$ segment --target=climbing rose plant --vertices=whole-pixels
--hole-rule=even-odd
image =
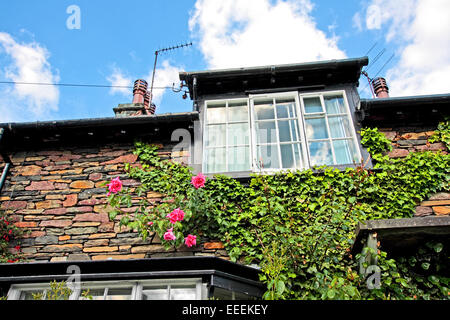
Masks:
[[[341,171],[331,167],[323,167],[293,172],[282,172],[271,175],[254,174],[246,185],[224,175],[217,175],[212,179],[194,178],[190,168],[158,157],[158,147],[137,141],[135,153],[141,164],[138,168],[125,165],[128,176],[141,182],[139,187],[112,194],[109,198],[114,209],[110,213],[110,219],[119,219],[122,224],[137,230],[144,239],[156,232],[168,248],[190,244],[193,238],[184,234],[195,234],[200,238],[221,239],[231,260],[243,263],[257,263],[261,268],[260,280],[268,286],[264,299],[450,299],[450,279],[442,275],[448,274],[448,248],[441,243],[428,243],[411,256],[391,257],[381,247],[371,254],[378,256],[378,265],[381,270],[381,285],[379,289],[369,290],[365,275],[359,275],[358,253],[351,253],[356,227],[359,221],[379,219],[408,218],[413,216],[415,207],[433,193],[450,190],[450,154],[439,152],[415,152],[402,159],[391,159],[385,155],[392,146],[378,130],[368,129],[361,131],[364,146],[369,149],[375,164],[375,170],[365,168],[364,164]],[[182,221],[170,222],[171,214],[176,208],[184,211],[185,215]],[[161,193],[161,202],[155,203],[147,199],[148,191]],[[137,207],[134,213],[121,212],[121,207]],[[176,240],[163,240],[164,235],[169,232]]]
[[[205,206],[200,204],[204,201],[201,189],[205,186],[206,178],[202,173],[191,177],[191,185],[189,195],[178,197],[171,197],[164,199],[162,205],[155,207],[144,198],[142,198],[132,218],[120,209],[124,207],[131,207],[133,204],[129,189],[123,189],[123,184],[119,177],[113,179],[107,184],[108,188],[108,202],[115,209],[109,213],[111,219],[116,218],[118,214],[121,214],[120,225],[125,225],[137,230],[144,238],[157,234],[167,249],[171,248],[176,249],[184,243],[188,248],[197,245],[197,236],[187,232],[194,229],[190,228],[196,222],[192,222],[196,216],[201,214],[200,210]],[[184,233],[188,233],[185,237]]]
[[[16,227],[14,223],[10,217],[2,211],[0,211],[0,263],[12,263],[17,262],[23,260],[22,256],[21,247],[17,242],[20,237],[23,233],[20,228]]]

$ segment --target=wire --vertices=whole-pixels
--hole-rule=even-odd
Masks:
[[[111,85],[89,84],[82,84],[60,83],[51,83],[29,82],[25,82],[5,81],[0,81],[0,84],[4,84],[25,85],[34,85],[53,86],[57,86],[78,87],[87,87],[108,88],[128,88],[132,89],[134,87],[132,86],[127,86]],[[171,89],[172,87],[167,86],[164,86],[160,87],[154,87],[154,89]]]

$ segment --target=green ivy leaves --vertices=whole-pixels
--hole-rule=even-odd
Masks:
[[[149,211],[143,203],[142,209],[134,218],[142,223],[132,225],[140,228],[141,236],[146,237],[145,225],[155,213],[163,216],[181,204],[192,203],[191,207],[186,207],[186,216],[195,214],[195,219],[190,219],[183,227],[183,231],[189,231],[207,238],[219,239],[224,243],[231,260],[249,263],[258,263],[262,270],[261,280],[267,284],[266,299],[403,299],[423,295],[430,298],[448,296],[444,278],[432,274],[426,277],[416,276],[417,268],[425,272],[439,271],[439,265],[429,254],[411,257],[403,260],[386,259],[386,253],[380,252],[379,265],[382,271],[382,289],[367,290],[365,282],[357,273],[357,263],[350,254],[357,222],[366,220],[411,217],[418,202],[423,200],[431,193],[449,189],[449,155],[428,152],[414,153],[403,159],[390,159],[381,153],[391,149],[391,143],[376,129],[363,129],[361,133],[363,142],[376,161],[377,172],[361,168],[349,168],[344,171],[329,167],[321,167],[319,174],[309,170],[267,175],[254,174],[247,186],[227,176],[218,175],[208,180],[200,193],[193,195],[190,183],[192,169],[158,158],[158,147],[137,142],[135,151],[141,163],[141,167],[127,167],[130,177],[142,181],[142,186],[135,191],[140,196],[152,191],[164,194],[163,202]],[[445,249],[441,244],[435,243],[426,248],[436,255],[442,255]],[[124,195],[122,202],[114,204],[128,206],[133,202]],[[164,231],[166,226],[157,224],[152,228]],[[120,212],[111,211],[110,218],[115,219]],[[133,223],[131,219],[120,221],[129,226]]]

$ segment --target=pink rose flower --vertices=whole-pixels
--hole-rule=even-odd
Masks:
[[[184,211],[179,208],[175,209],[165,217],[169,218],[171,223],[174,224],[178,221],[182,221],[183,220],[185,215]]]
[[[163,237],[165,241],[166,240],[169,241],[174,240],[176,239],[175,235],[173,233],[173,228],[169,228],[171,229],[168,229],[166,233],[165,233]]]
[[[108,196],[112,193],[116,193],[120,191],[122,188],[122,182],[119,177],[112,179],[111,183],[107,184],[109,191],[110,192],[106,195]]]
[[[154,225],[152,224],[154,223],[150,221],[146,224],[148,224],[148,226]]]
[[[197,189],[203,187],[206,181],[206,176],[205,176],[201,173],[200,172],[197,176],[193,176],[191,180],[191,184]]]
[[[187,247],[191,247],[196,245],[196,236],[189,234],[185,239],[185,244]]]

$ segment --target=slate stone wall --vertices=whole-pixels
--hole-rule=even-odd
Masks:
[[[0,207],[13,217],[15,224],[26,232],[20,243],[23,256],[30,261],[40,260],[49,261],[62,261],[147,258],[151,257],[172,256],[214,255],[228,259],[222,243],[218,242],[204,242],[191,249],[184,247],[177,251],[166,251],[157,235],[153,235],[144,242],[135,231],[119,227],[120,215],[113,221],[109,221],[108,210],[105,206],[107,190],[102,184],[116,177],[120,177],[126,187],[134,188],[140,183],[129,178],[124,171],[124,162],[139,166],[136,155],[132,154],[133,144],[116,144],[105,146],[81,148],[82,147],[21,152],[11,155],[12,165],[0,197]],[[181,161],[188,155],[170,151],[172,146],[164,146],[158,154],[163,158]],[[155,192],[148,192],[147,197],[156,204],[161,200],[162,195]],[[133,213],[136,206],[126,209]]]
[[[384,128],[378,129],[392,142],[393,150],[387,154],[392,158],[404,158],[411,152],[431,151],[436,152],[440,151],[447,155],[449,151],[443,142],[432,143],[428,139],[434,134],[434,128],[408,127],[401,127],[399,128]],[[433,215],[438,216],[446,216],[450,215],[450,192],[441,192],[436,194],[430,195],[429,199],[418,204],[414,216],[420,217]]]

